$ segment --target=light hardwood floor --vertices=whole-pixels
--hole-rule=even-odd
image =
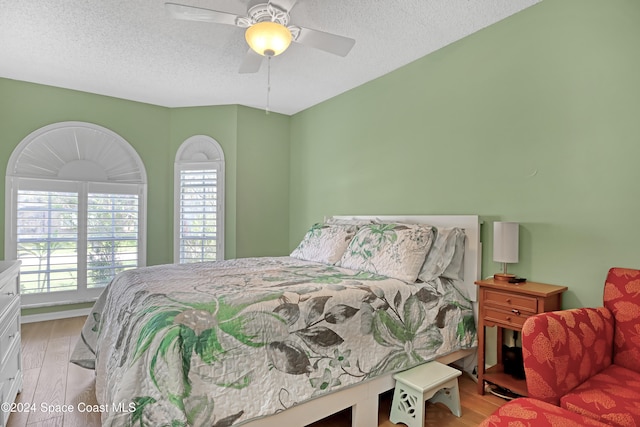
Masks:
[[[22,325],[22,339],[24,382],[22,393],[18,397],[17,402],[34,406],[38,409],[33,412],[12,413],[8,421],[7,427],[72,427],[76,426],[91,427],[100,425],[100,418],[98,413],[81,412],[77,410],[79,404],[96,405],[94,371],[84,369],[68,362],[70,354],[77,340],[85,318],[78,317],[67,319],[26,324]],[[476,383],[464,373],[459,379],[462,409],[462,417],[456,417],[442,404],[427,404],[426,417],[426,425],[437,425],[441,427],[475,426],[506,401],[492,395],[479,396],[476,392]],[[313,424],[312,427],[350,427],[349,409]],[[380,403],[379,427],[396,426],[388,420],[392,393],[382,395]],[[75,411],[64,413],[60,411],[66,405],[70,405]],[[47,410],[41,410],[44,403]]]

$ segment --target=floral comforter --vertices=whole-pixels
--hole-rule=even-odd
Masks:
[[[96,370],[96,393],[98,401],[106,409],[102,413],[103,426],[231,426],[281,411],[295,404],[391,371],[399,371],[457,350],[477,346],[476,333],[471,303],[462,287],[446,280],[409,284],[395,279],[287,257],[238,259],[212,263],[155,266],[126,271],[114,279],[93,308],[72,356],[72,362]]]

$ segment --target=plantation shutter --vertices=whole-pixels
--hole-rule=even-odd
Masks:
[[[87,287],[92,288],[106,285],[118,272],[137,267],[138,255],[138,196],[134,194],[111,194],[89,193],[87,208]]]
[[[17,249],[17,258],[22,261],[21,272],[21,286],[23,294],[76,290],[77,277],[78,223],[78,194],[71,192],[18,190],[16,205]]]
[[[31,304],[55,301],[71,302],[76,301],[85,301],[96,295],[120,272],[140,265],[140,206],[141,188],[137,185],[72,182],[47,182],[25,178],[15,179],[15,239],[17,259],[21,260],[21,290],[24,300],[28,298]]]
[[[180,170],[179,197],[179,262],[183,263],[218,260],[218,206],[219,202],[218,193],[218,168],[210,168],[212,169]]]

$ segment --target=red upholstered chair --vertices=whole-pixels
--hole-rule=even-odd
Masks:
[[[608,425],[598,421],[539,400],[528,398],[518,398],[507,403],[499,408],[479,425],[481,427],[573,427],[596,426],[604,427]]]
[[[640,270],[613,268],[608,273],[604,290],[604,307],[576,309],[544,313],[529,318],[523,325],[522,338],[523,357],[529,396],[564,408],[611,425],[624,426],[640,426]]]

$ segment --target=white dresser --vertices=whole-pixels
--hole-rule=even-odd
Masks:
[[[17,393],[21,392],[22,384],[21,351],[20,328],[20,292],[19,273],[20,261],[0,261],[0,403],[14,403]],[[0,426],[5,426],[10,413],[0,410]]]

